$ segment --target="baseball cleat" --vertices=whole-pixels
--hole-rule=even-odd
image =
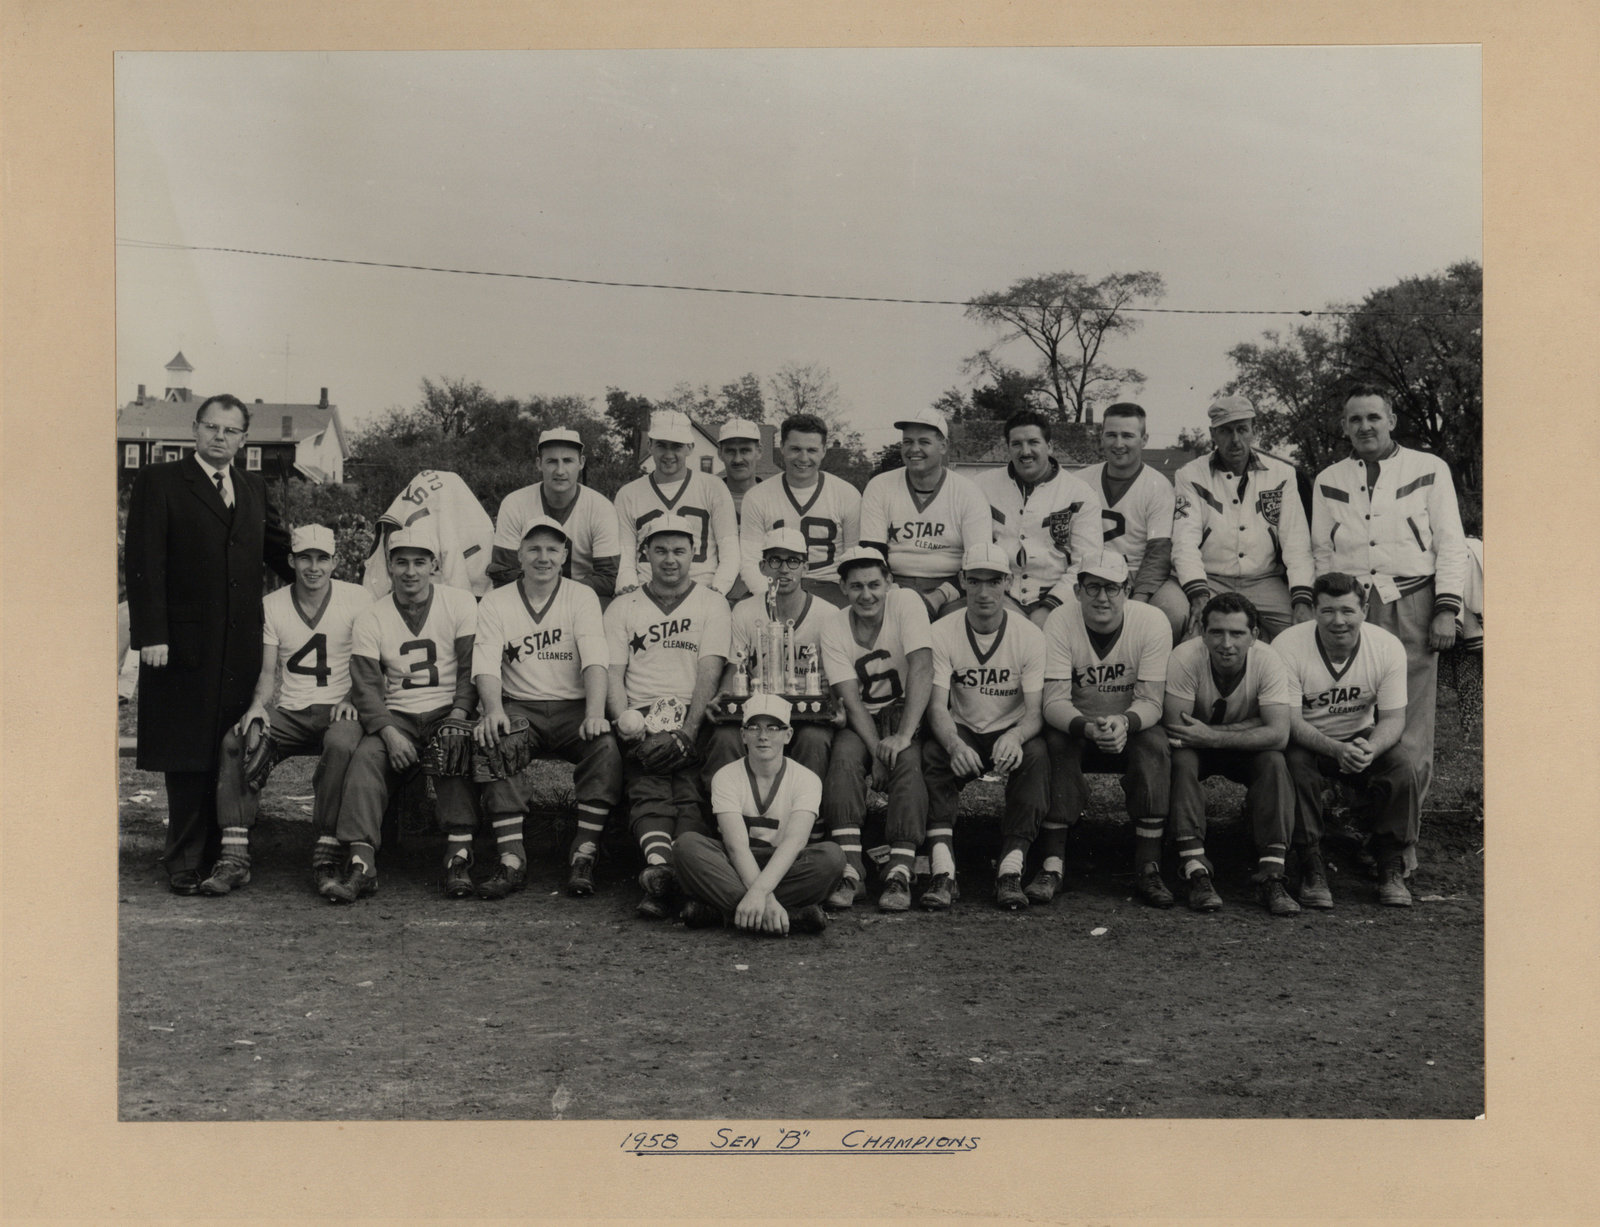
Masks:
[[[998,877],[996,883],[996,905],[1003,909],[1013,911],[1026,910],[1030,901],[1022,886],[1020,874],[1005,874]]]
[[[1325,910],[1332,909],[1334,904],[1324,864],[1319,852],[1302,853],[1300,881],[1298,895],[1302,907]]]
[[[1136,872],[1134,884],[1135,893],[1152,906],[1163,909],[1173,907],[1175,898],[1163,881],[1158,866],[1155,862],[1148,862]]]
[[[877,902],[878,910],[888,912],[904,912],[909,910],[911,902],[910,884],[907,878],[899,874],[894,874],[887,879]]]
[[[813,904],[790,911],[790,933],[820,934],[826,929],[828,922],[824,909],[819,905]]]
[[[365,873],[359,865],[352,863],[342,877],[327,888],[323,893],[330,903],[351,903],[361,898],[375,894],[377,887],[377,873]]]
[[[503,861],[497,865],[493,874],[475,887],[478,897],[485,900],[500,900],[524,888],[526,880],[526,868],[522,864],[512,868]]]
[[[1050,904],[1061,889],[1062,875],[1056,871],[1040,870],[1023,890],[1030,903],[1044,905]]]
[[[1301,914],[1301,907],[1287,892],[1283,877],[1270,877],[1258,885],[1258,898],[1271,915],[1275,917],[1292,917]]]
[[[569,870],[565,885],[566,894],[576,897],[587,897],[594,893],[593,875],[595,864],[595,856],[580,854],[573,857],[569,864]]]
[[[442,891],[448,899],[463,899],[471,896],[475,892],[470,870],[470,859],[466,857],[451,858],[445,867],[442,880]]]
[[[948,910],[953,902],[953,875],[941,873],[934,875],[927,888],[921,895],[919,906],[924,910],[937,911]]]
[[[326,897],[329,887],[339,881],[342,875],[342,869],[337,861],[325,861],[314,864],[312,868],[314,888],[317,894]]]
[[[200,880],[197,872],[190,870],[179,870],[170,874],[168,880],[168,888],[172,893],[183,896],[192,896],[199,893]]]
[[[1191,875],[1188,879],[1188,905],[1191,910],[1198,912],[1214,912],[1223,908],[1223,900],[1214,888],[1209,873],[1202,870]]]
[[[850,909],[858,896],[860,884],[857,878],[846,875],[824,902],[825,909],[831,911],[842,911]]]
[[[201,894],[212,896],[222,896],[249,883],[252,877],[249,864],[231,857],[224,857],[216,862],[210,875],[199,883],[198,889]]]
[[[1397,861],[1383,866],[1381,879],[1378,888],[1378,902],[1384,906],[1401,907],[1410,907],[1413,901],[1411,894],[1405,883],[1403,864]]]
[[[698,929],[717,927],[723,924],[723,918],[715,907],[698,899],[687,899],[680,910],[680,918],[687,928]]]

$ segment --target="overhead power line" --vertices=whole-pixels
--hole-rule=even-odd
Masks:
[[[494,270],[471,269],[225,247],[118,238],[116,245],[140,249],[222,253],[330,264],[467,276],[494,277],[589,286],[822,301],[972,307],[973,300],[951,300],[873,295],[852,295],[625,281]],[[1456,318],[1476,313],[1450,312],[1365,312],[1353,309],[1251,309],[1143,307],[1124,305],[1114,309],[1128,314],[1334,317],[1379,314],[1412,318]],[[1006,305],[1043,307],[1051,305],[1018,301]],[[1086,309],[1101,304],[1085,304]]]

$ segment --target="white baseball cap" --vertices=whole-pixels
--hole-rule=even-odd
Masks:
[[[911,426],[929,426],[937,430],[943,438],[949,439],[949,431],[946,415],[941,411],[930,406],[922,409],[909,417],[895,421],[893,425],[896,429],[903,430]]]
[[[547,515],[538,515],[530,522],[522,535],[521,540],[526,540],[536,531],[542,529],[552,531],[559,535],[564,541],[570,542],[570,536],[560,522]]]
[[[1085,557],[1077,566],[1078,575],[1088,574],[1118,583],[1126,582],[1129,574],[1125,558],[1121,553],[1113,549],[1107,549],[1098,554]]]
[[[582,451],[584,447],[581,437],[575,429],[562,427],[553,427],[542,431],[535,449],[540,449],[547,444],[563,444],[575,447]]]
[[[1006,552],[997,544],[990,542],[981,542],[967,549],[964,554],[961,568],[962,572],[990,572],[1000,575],[1011,575],[1010,560]]]
[[[648,431],[648,437],[653,440],[682,443],[692,445],[695,441],[693,428],[687,416],[681,412],[673,410],[656,411],[652,416]]]
[[[885,556],[877,548],[859,545],[840,554],[836,563],[841,583],[847,570],[852,566],[869,563],[879,566],[887,572],[888,566]]]
[[[762,547],[762,554],[774,551],[786,551],[807,558],[809,552],[805,539],[798,529],[790,527],[779,527],[771,530],[765,534]]]
[[[767,693],[759,693],[746,700],[742,723],[748,726],[755,718],[764,716],[776,720],[782,727],[791,727],[791,705],[779,696]]]
[[[665,514],[651,521],[646,525],[640,539],[642,543],[647,543],[656,536],[666,533],[676,533],[688,536],[693,542],[697,532],[696,528],[687,518],[672,514]]]
[[[761,439],[761,427],[754,422],[741,418],[731,418],[721,426],[717,440],[719,444],[732,440],[752,440],[759,443]]]
[[[335,538],[332,529],[318,524],[295,527],[292,531],[290,553],[295,554],[315,550],[324,552],[332,556],[335,552]]]
[[[387,552],[391,554],[396,550],[405,548],[421,550],[437,558],[436,543],[431,534],[426,534],[420,529],[395,529],[388,538]]]
[[[1217,398],[1208,409],[1208,423],[1211,428],[1242,420],[1254,420],[1257,411],[1245,396],[1235,394]]]

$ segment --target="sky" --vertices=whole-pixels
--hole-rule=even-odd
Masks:
[[[996,338],[954,306],[838,302],[593,286],[182,250],[219,247],[490,272],[800,293],[963,300],[1041,273],[1158,271],[1167,283],[1162,308],[1289,312],[1357,301],[1372,289],[1482,255],[1480,55],[1477,47],[322,53],[121,53],[115,62],[118,402],[165,387],[165,363],[180,349],[194,366],[193,388],[273,401],[312,402],[325,385],[351,430],[418,398],[422,378],[465,377],[500,395],[603,395],[612,386],[657,399],[682,381],[717,388],[751,370],[764,378],[789,361],[827,366],[853,424],[873,447],[894,437],[890,422],[971,381],[961,361]],[[1301,320],[1297,315],[1149,315],[1105,357],[1143,371],[1153,445],[1171,444],[1231,375],[1230,347]],[[1002,356],[1031,366],[1022,345]]]

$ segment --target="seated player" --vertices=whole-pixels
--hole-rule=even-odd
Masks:
[[[804,649],[813,655],[820,652],[820,626],[825,616],[832,613],[835,607],[805,591],[802,582],[808,557],[804,539],[796,528],[769,531],[761,556],[760,574],[770,587],[770,595],[749,596],[734,607],[731,616],[731,647],[720,684],[719,698],[729,694],[740,661],[754,657],[756,641],[768,621],[793,622],[796,653]],[[825,776],[833,732],[831,724],[806,723],[793,728],[785,753],[821,778]],[[707,741],[702,778],[708,792],[713,776],[724,766],[742,756],[740,727],[732,724],[713,725]]]
[[[911,877],[917,850],[927,835],[927,792],[922,770],[921,724],[931,693],[931,639],[925,604],[914,591],[892,585],[884,555],[866,545],[841,555],[838,563],[842,588],[850,604],[828,615],[820,630],[824,675],[845,709],[846,725],[834,734],[822,807],[825,826],[847,857],[841,886],[826,902],[830,910],[848,909],[865,889],[860,847],[868,781],[889,796],[885,835],[892,851],[878,907],[888,912],[909,910]],[[934,879],[930,887],[948,898],[955,870],[947,843],[933,848]]]
[[[610,657],[607,707],[624,750],[624,787],[630,806],[630,827],[647,862],[638,879],[645,893],[637,909],[641,916],[658,919],[672,915],[676,893],[672,856],[674,838],[688,830],[705,828],[698,768],[699,741],[708,703],[714,694],[728,653],[730,615],[725,597],[690,578],[697,530],[690,522],[670,513],[648,520],[641,529],[648,568],[644,584],[618,597],[606,611],[604,622]]]
[[[1416,844],[1420,821],[1420,784],[1415,765],[1403,746],[1407,709],[1407,659],[1403,641],[1381,627],[1365,624],[1365,592],[1353,576],[1329,571],[1313,581],[1313,622],[1296,625],[1283,632],[1272,645],[1286,666],[1290,696],[1290,743],[1284,755],[1297,797],[1293,840],[1300,867],[1299,903],[1324,910],[1334,905],[1321,852],[1324,788],[1328,780],[1343,780],[1366,789],[1374,803],[1373,841],[1380,870],[1379,902],[1388,906],[1410,906],[1412,899],[1404,880],[1405,852]]]
[[[1273,916],[1292,917],[1302,910],[1284,887],[1286,853],[1294,822],[1294,795],[1283,753],[1290,726],[1290,686],[1285,667],[1275,651],[1257,639],[1259,617],[1251,601],[1237,593],[1223,592],[1209,599],[1199,615],[1200,635],[1174,648],[1169,659],[1163,719],[1172,749],[1171,816],[1180,869],[1187,883],[1190,909],[1205,912],[1220,910],[1223,903],[1212,882],[1213,866],[1204,851],[1207,818],[1201,780],[1217,773],[1248,787],[1246,810],[1254,835],[1258,858],[1256,874],[1260,901]]]
[[[742,733],[747,755],[719,769],[711,785],[711,807],[718,825],[719,839],[699,831],[683,832],[674,843],[674,863],[679,881],[688,896],[682,919],[692,928],[731,922],[741,930],[782,935],[792,931],[814,933],[824,931],[827,921],[821,904],[840,880],[846,862],[838,845],[828,841],[807,844],[817,818],[822,786],[818,776],[783,752],[791,730],[791,706],[778,695],[753,695],[745,709]]]
[[[319,524],[293,529],[290,558],[295,577],[291,585],[268,594],[263,601],[263,660],[251,705],[223,738],[217,797],[223,853],[199,890],[206,895],[223,895],[250,882],[249,834],[258,814],[260,779],[248,784],[245,777],[246,745],[252,723],[259,721],[275,758],[318,754],[314,778],[313,824],[318,835],[312,851],[313,880],[318,891],[339,876],[343,866],[336,831],[345,770],[363,732],[349,699],[352,624],[372,600],[362,586],[333,579],[334,531]],[[280,690],[276,707],[269,706],[275,689]]]
[[[616,512],[611,502],[591,487],[581,484],[585,465],[583,440],[576,430],[552,426],[542,431],[535,449],[541,480],[505,495],[497,513],[488,574],[497,588],[514,582],[523,574],[519,563],[520,544],[528,524],[541,515],[558,521],[568,536],[568,555],[562,574],[592,588],[603,603],[609,602],[616,585],[621,547]]]
[[[1042,733],[1041,700],[1045,674],[1044,634],[1018,609],[1007,610],[1006,587],[1011,577],[1008,551],[994,543],[968,548],[961,569],[967,600],[965,611],[941,619],[932,626],[932,686],[923,758],[928,798],[929,841],[948,850],[952,836],[933,833],[953,830],[963,785],[991,769],[1007,777],[1001,823],[1002,844],[996,884],[996,904],[1007,911],[1028,908],[1020,875],[1048,804],[1049,764]],[[949,905],[930,888],[920,901],[924,908],[938,909]]]
[[[390,534],[386,563],[392,594],[373,603],[356,618],[352,631],[351,698],[365,734],[350,759],[338,819],[337,837],[349,853],[346,873],[321,891],[333,903],[350,903],[377,890],[376,856],[385,812],[392,789],[422,761],[425,750],[437,736],[469,740],[475,701],[471,671],[477,606],[470,591],[432,582],[437,560],[427,539],[416,531],[403,529]],[[470,780],[462,774],[435,776],[436,814],[447,836],[443,889],[448,898],[463,898],[473,893],[470,869],[472,838],[476,824]],[[522,846],[505,845],[499,852],[523,859]]]
[[[1042,864],[1024,891],[1032,903],[1049,904],[1061,886],[1068,829],[1081,818],[1089,797],[1085,772],[1118,773],[1134,829],[1134,889],[1138,896],[1155,907],[1170,908],[1175,900],[1161,879],[1159,866],[1166,823],[1170,767],[1167,739],[1160,725],[1171,633],[1164,615],[1148,604],[1129,600],[1129,569],[1122,554],[1109,546],[1081,562],[1071,594],[1045,621],[1046,663],[1043,711],[1052,772],[1052,805],[1041,826]]]
[[[562,524],[541,515],[528,524],[517,551],[522,577],[514,584],[491,591],[479,605],[472,669],[482,711],[475,734],[481,746],[496,747],[518,717],[528,722],[535,757],[556,757],[573,764],[578,825],[568,851],[567,893],[580,896],[593,893],[593,870],[599,839],[610,812],[621,800],[622,756],[605,714],[609,657],[598,597],[589,587],[564,576],[570,541]],[[485,780],[481,802],[500,846],[522,846],[530,789],[526,772],[508,779]],[[477,886],[481,898],[498,899],[524,886],[526,868],[519,858]]]

